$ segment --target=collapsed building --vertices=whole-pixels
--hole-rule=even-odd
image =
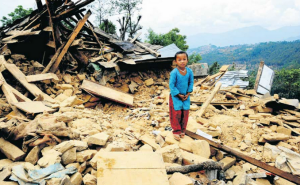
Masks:
[[[37,0],[37,10],[6,27],[0,28],[0,84],[1,88],[0,125],[1,134],[0,143],[0,184],[96,185],[105,184],[169,184],[173,185],[204,184],[258,184],[300,184],[299,158],[300,124],[299,101],[281,98],[276,95],[258,95],[260,73],[255,89],[246,90],[235,84],[224,87],[220,82],[225,77],[229,66],[223,66],[217,74],[198,79],[191,95],[191,108],[186,137],[178,142],[174,139],[170,128],[168,103],[169,93],[168,82],[174,54],[179,50],[174,44],[165,47],[147,44],[137,41],[139,35],[126,41],[120,41],[116,36],[110,35],[95,27],[88,21],[91,11],[85,11],[85,6],[94,1],[88,0],[75,2],[58,0],[48,1],[43,5]]]

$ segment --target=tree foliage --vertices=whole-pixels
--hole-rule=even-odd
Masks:
[[[173,43],[179,48],[184,51],[186,51],[188,48],[189,47],[186,42],[186,36],[180,34],[180,30],[177,28],[172,29],[172,30],[165,34],[159,34],[155,33],[151,28],[148,31],[147,38],[146,42],[150,43],[150,44],[166,46],[171,44]]]
[[[281,97],[288,98],[294,98],[299,99],[300,95],[300,69],[282,69],[275,72],[275,76],[274,81],[272,87],[271,93],[273,94],[277,94]]]
[[[106,19],[107,20],[103,20],[103,21],[99,27],[99,28],[107,33],[114,34],[116,33],[116,26],[110,21]]]
[[[198,63],[201,59],[202,61],[202,58],[200,54],[198,53],[191,53],[193,54],[189,55],[188,64],[189,65],[196,63]]]
[[[135,13],[140,11],[141,9],[140,5],[142,4],[143,0],[111,0],[111,14],[116,14],[123,15],[123,17],[118,19],[117,21],[119,22],[120,26],[119,33],[120,31],[120,38],[121,40],[125,40],[126,33],[128,33],[131,38],[137,33],[137,31],[142,29],[142,27],[139,23],[142,17],[143,16],[139,15],[135,18],[134,17]],[[134,18],[135,19],[137,20],[135,22]]]
[[[96,17],[96,21],[95,21],[97,26],[100,27],[101,23],[102,25],[103,20],[107,19],[108,15],[112,14],[111,13],[111,5],[109,1],[110,0],[96,0],[90,5],[88,6],[92,9],[93,13]]]
[[[209,67],[209,75],[211,75],[215,74],[219,71],[220,67],[219,63],[217,61],[215,62],[210,66]]]
[[[16,20],[20,18],[24,17],[30,14],[33,10],[32,8],[26,9],[24,9],[22,5],[18,5],[20,6],[17,6],[17,8],[15,8],[14,12],[9,13],[8,16],[9,17],[3,16],[1,20],[3,26],[7,26],[7,25],[12,23]]]

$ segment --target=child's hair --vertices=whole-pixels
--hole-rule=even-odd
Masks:
[[[186,54],[186,55],[188,59],[188,54],[184,51],[178,51],[175,55],[174,59],[175,58],[176,61],[177,55],[182,54]]]

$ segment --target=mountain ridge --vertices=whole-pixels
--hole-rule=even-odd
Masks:
[[[190,48],[195,48],[201,46],[210,45],[208,44],[215,45],[221,47],[233,45],[250,44],[254,44],[263,42],[276,41],[292,41],[291,39],[300,37],[300,26],[288,26],[284,27],[274,30],[269,30],[264,28],[260,26],[249,26],[251,27],[246,27],[233,30],[221,33],[200,33],[192,36],[188,36],[186,40]]]

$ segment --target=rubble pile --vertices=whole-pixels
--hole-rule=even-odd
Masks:
[[[223,66],[218,73],[196,81],[191,97],[191,107],[186,136],[178,142],[174,139],[169,119],[169,92],[168,82],[171,69],[172,59],[167,60],[167,65],[151,68],[134,67],[143,56],[149,54],[158,57],[161,46],[154,46],[136,41],[137,37],[128,41],[119,41],[116,36],[110,35],[93,26],[88,20],[89,10],[84,16],[82,8],[94,0],[76,1],[47,1],[46,5],[37,4],[38,10],[6,27],[0,29],[0,87],[0,184],[94,185],[99,184],[157,184],[186,185],[191,184],[250,184],[255,185],[268,184],[285,185],[299,182],[299,160],[300,124],[299,101],[281,98],[276,95],[258,95],[255,90],[245,90],[238,87],[229,87],[220,89],[219,81],[228,69],[228,66]],[[221,146],[227,146],[226,152]],[[200,140],[193,135],[204,138]]]

